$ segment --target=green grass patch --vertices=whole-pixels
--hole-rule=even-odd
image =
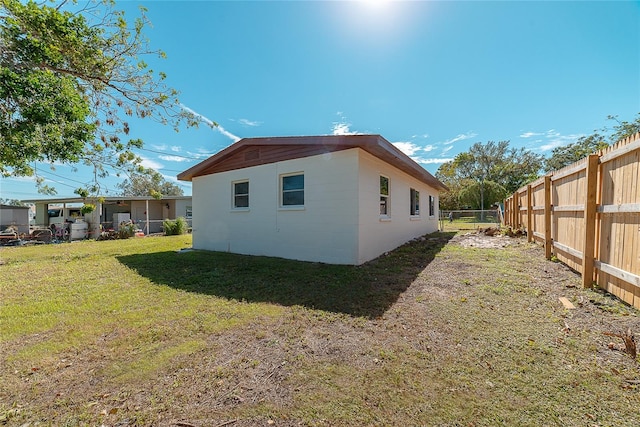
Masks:
[[[245,304],[239,301],[194,294],[171,286],[171,280],[160,286],[118,260],[136,253],[157,261],[155,251],[176,259],[182,256],[175,250],[190,246],[190,235],[168,238],[133,239],[126,241],[83,242],[79,243],[5,249],[0,254],[5,264],[1,268],[5,279],[0,294],[3,303],[0,307],[0,342],[9,343],[22,337],[23,341],[8,358],[16,361],[29,360],[34,364],[38,359],[65,349],[95,345],[95,341],[116,331],[122,331],[108,343],[116,352],[163,340],[155,336],[165,330],[168,337],[180,330],[186,337],[195,333],[206,334],[251,321],[259,316],[279,313],[278,307],[262,307],[258,304]],[[192,261],[181,259],[176,262],[183,267]]]

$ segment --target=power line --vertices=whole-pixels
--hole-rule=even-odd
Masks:
[[[47,174],[52,175],[56,177],[64,179],[84,185],[88,184],[85,182],[75,180],[59,175],[49,171],[39,170],[38,173],[41,174]],[[46,180],[62,185],[75,189],[78,188],[74,186],[66,183],[54,180],[50,178],[45,178]],[[105,186],[104,189],[105,192],[116,191]]]
[[[79,181],[73,179],[62,176],[49,171],[41,170],[39,170],[38,173],[42,173],[49,174],[55,176],[59,178],[68,179],[66,180],[74,182],[85,185],[87,183]]]
[[[162,168],[163,171],[172,172],[180,173],[184,171],[185,170],[175,170]]]
[[[139,148],[139,150],[151,152],[152,153],[164,155],[178,157],[183,158],[189,160],[196,160],[194,161],[202,160],[202,158],[185,156],[173,153],[164,152],[156,150],[153,150],[145,148]],[[209,156],[213,154],[211,154],[207,153],[203,153],[202,152],[203,156]]]
[[[10,191],[2,190],[1,193],[4,194],[26,195],[40,195],[40,193],[34,192],[16,191]]]

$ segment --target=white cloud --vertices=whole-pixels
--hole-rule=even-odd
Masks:
[[[350,128],[351,124],[349,123],[342,122],[340,123],[334,123],[332,129],[332,135],[355,135],[360,134],[359,132],[355,131],[351,131]]]
[[[353,131],[349,128],[353,125],[348,122],[343,112],[339,111],[335,114],[341,119],[337,122],[334,122],[332,128],[332,135],[357,135],[362,133],[357,131]]]
[[[180,107],[184,110],[199,118],[212,128],[216,128],[216,124],[211,120],[203,115],[196,112],[190,108],[183,104],[180,104]]]
[[[257,121],[253,121],[246,119],[243,118],[238,120],[239,123],[245,126],[253,127],[260,126],[261,124],[261,122]]]
[[[540,136],[545,134],[543,133],[529,132],[525,132],[519,136],[522,138],[529,138],[535,136]]]
[[[448,145],[452,144],[456,142],[476,137],[478,134],[474,132],[470,131],[470,132],[459,134],[455,137],[450,139],[443,142],[443,144]]]
[[[209,151],[202,150],[198,152],[190,152],[190,151],[185,153],[185,156],[191,157],[197,159],[207,158],[214,154]]]
[[[427,158],[429,159],[424,159],[418,163],[427,164],[440,164],[452,161],[455,160],[452,158]]]
[[[391,143],[395,146],[417,163],[427,164],[432,163],[436,163],[434,159],[428,158],[423,156],[423,154],[434,150],[436,148],[432,145],[421,146],[413,142],[406,142],[402,141]]]
[[[541,151],[549,151],[555,148],[571,144],[584,135],[582,134],[573,134],[563,135],[554,129],[551,129],[544,132],[527,132],[521,135],[522,138],[528,138],[534,136],[541,136],[542,138],[537,139],[532,143],[536,145],[535,149]]]
[[[234,142],[238,142],[241,138],[224,129],[221,125],[215,123],[208,118],[198,113],[186,106],[180,103],[181,108],[199,118],[203,121],[208,125],[230,139]]]
[[[391,143],[404,153],[410,157],[415,155],[417,152],[422,151],[422,147],[418,146],[418,145],[412,142],[393,142],[395,143]]]
[[[576,141],[580,137],[584,135],[578,134],[573,135],[560,135],[550,138],[548,142],[538,147],[539,151],[548,151],[558,147],[564,146],[572,143]]]
[[[236,142],[240,140],[241,138],[235,135],[230,132],[225,130],[222,126],[218,125],[216,128],[221,134],[227,137],[233,141],[234,142]]]
[[[165,155],[159,155],[159,158],[166,161],[178,162],[182,162],[189,161],[191,160],[181,156]]]
[[[141,165],[146,168],[150,168],[156,170],[163,169],[164,165],[160,163],[150,159],[142,157]]]
[[[445,154],[453,148],[453,146],[450,146],[443,148],[441,152],[441,155],[444,155]]]
[[[176,145],[170,146],[166,144],[154,144],[150,146],[155,150],[161,151],[165,151],[180,152],[182,151],[182,147]]]
[[[168,181],[179,184],[182,182],[180,180],[179,182],[176,175],[171,175],[161,174],[162,177],[167,181]]]
[[[4,181],[8,181],[27,182],[35,182],[35,178],[32,176],[14,176],[6,177],[0,176],[0,179]]]

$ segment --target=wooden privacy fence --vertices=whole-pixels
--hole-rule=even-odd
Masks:
[[[526,229],[528,240],[543,244],[548,260],[553,256],[581,274],[583,286],[590,287],[594,283],[635,307],[640,308],[640,184],[640,132],[576,163],[549,174],[519,189],[505,201],[504,223],[508,226]]]

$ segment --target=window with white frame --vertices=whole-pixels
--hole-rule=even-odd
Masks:
[[[249,180],[233,182],[233,209],[244,209],[249,208]]]
[[[419,191],[415,189],[411,188],[410,191],[410,215],[415,216],[421,215],[420,214],[420,202],[419,197],[420,199]]]
[[[186,220],[187,219],[191,219],[192,217],[192,206],[186,206],[185,213]]]
[[[429,216],[435,216],[435,197],[431,195],[429,195]]]
[[[304,173],[296,173],[298,174],[284,175],[281,178],[281,204],[283,207],[290,206],[304,206]]]
[[[379,191],[380,195],[380,216],[390,216],[390,208],[389,203],[390,199],[389,182],[389,178],[381,175],[380,178],[380,187]]]

